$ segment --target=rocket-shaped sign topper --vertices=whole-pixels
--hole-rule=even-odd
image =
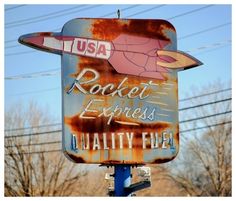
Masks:
[[[62,142],[65,155],[74,162],[81,163],[118,164],[129,164],[162,163],[172,160],[178,154],[179,143],[178,98],[178,81],[177,72],[201,65],[197,59],[177,49],[175,27],[165,20],[109,19],[94,19],[88,18],[82,19],[78,18],[67,22],[60,33],[46,32],[23,35],[19,39],[20,43],[37,49],[61,55],[62,60],[63,132]]]
[[[125,34],[121,34],[112,41],[98,40],[91,38],[87,38],[68,36],[61,35],[60,33],[47,32],[45,33],[37,33],[25,35],[19,38],[20,43],[41,50],[59,54],[69,54],[79,56],[95,58],[107,60],[118,73],[149,77],[160,79],[164,79],[161,73],[168,73],[170,68],[171,69],[181,70],[201,65],[201,62],[186,53],[179,51],[175,51],[165,50],[165,41],[144,37]]]

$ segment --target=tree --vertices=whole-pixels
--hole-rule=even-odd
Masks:
[[[21,104],[19,104],[7,111],[5,115],[5,126],[6,130],[5,137],[5,196],[67,196],[76,192],[77,184],[81,177],[87,174],[86,170],[82,170],[75,164],[66,159],[62,152],[57,150],[61,149],[61,145],[57,144],[44,145],[43,142],[53,140],[61,139],[61,134],[59,131],[54,135],[41,136],[37,135],[26,135],[28,134],[49,131],[49,127],[40,127],[40,125],[49,124],[53,122],[53,119],[47,111],[40,108],[36,103],[32,102],[26,108]],[[15,128],[24,128],[26,129],[13,129]]]
[[[178,157],[170,167],[171,174],[166,175],[171,179],[189,195],[192,196],[231,196],[231,179],[232,175],[231,158],[231,99],[230,101],[231,94],[229,90],[221,93],[213,94],[203,97],[196,98],[191,100],[191,106],[212,102],[216,102],[211,104],[205,105],[189,111],[189,113],[185,112],[185,119],[199,119],[187,123],[183,126],[184,130],[188,130],[189,128],[197,129],[183,133],[180,132],[181,142],[181,150]],[[214,85],[207,87],[208,91],[212,91],[222,89],[222,85],[214,83]],[[199,93],[198,94],[206,93],[206,90],[205,90]],[[199,127],[204,128],[198,130]],[[215,88],[212,86],[218,86]]]

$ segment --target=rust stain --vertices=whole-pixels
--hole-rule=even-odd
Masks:
[[[74,162],[79,163],[87,163],[85,159],[84,161],[84,158],[76,156],[73,154],[71,154],[67,152],[67,154]]]
[[[100,164],[103,165],[108,165],[121,164],[132,165],[136,166],[137,164],[137,166],[144,165],[146,164],[142,162],[126,161],[122,160],[121,161],[117,160],[107,160],[105,161],[104,161]]]
[[[174,27],[169,23],[165,21],[161,20],[150,21],[142,20],[125,20],[113,19],[109,20],[105,19],[98,19],[93,21],[95,22],[92,24],[91,33],[92,31],[94,37],[98,39],[105,40],[112,40],[119,36],[121,33],[125,34],[129,34],[139,36],[143,36],[153,38],[158,38],[158,39],[170,41],[170,39],[165,35],[164,30],[168,29],[174,31],[175,33]],[[162,24],[165,23],[164,25]]]
[[[160,158],[156,159],[150,163],[156,164],[156,163],[160,164],[161,163],[165,163],[170,161],[174,159],[176,156],[173,156],[169,158]]]
[[[53,36],[55,34],[52,32],[39,32],[39,36]]]
[[[71,117],[65,117],[64,120],[65,124],[69,127],[72,132],[91,132],[89,133],[96,132],[115,132],[122,129],[127,129],[131,132],[133,131],[137,131],[144,130],[144,129],[151,132],[155,129],[162,131],[171,126],[171,124],[166,122],[144,123],[136,121],[135,123],[137,123],[141,126],[138,127],[138,129],[136,125],[122,125],[122,128],[120,124],[115,121],[121,119],[116,119],[116,118],[112,120],[111,121],[110,125],[107,125],[107,119],[103,117],[102,118],[90,119],[83,119],[79,118],[79,115],[75,115]]]

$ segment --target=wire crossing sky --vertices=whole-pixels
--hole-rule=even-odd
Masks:
[[[34,99],[42,105],[48,105],[50,110],[60,119],[61,117],[61,94],[60,85],[61,83],[60,70],[61,65],[60,56],[34,50],[19,44],[17,41],[20,35],[36,32],[60,31],[65,23],[74,18],[87,17],[94,18],[98,17],[111,18],[117,18],[117,10],[119,9],[121,14],[121,18],[158,19],[164,19],[170,21],[176,29],[178,39],[177,44],[178,50],[189,52],[204,64],[203,66],[179,73],[179,99],[183,99],[187,93],[191,94],[192,86],[202,87],[217,80],[218,79],[225,83],[231,83],[231,5],[173,5],[169,4],[143,5],[104,5],[100,4],[96,5],[57,5],[53,5],[5,5],[5,76],[5,109],[8,109],[13,103],[20,102],[26,103]]]

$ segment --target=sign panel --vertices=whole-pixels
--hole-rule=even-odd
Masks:
[[[89,19],[74,19],[65,24],[61,33],[38,33],[21,36],[20,42],[29,46],[62,55],[63,133],[63,150],[67,157],[77,163],[122,164],[162,163],[172,160],[178,152],[179,144],[178,99],[178,86],[177,71],[201,65],[197,59],[177,50],[175,29],[169,22],[162,20]]]

